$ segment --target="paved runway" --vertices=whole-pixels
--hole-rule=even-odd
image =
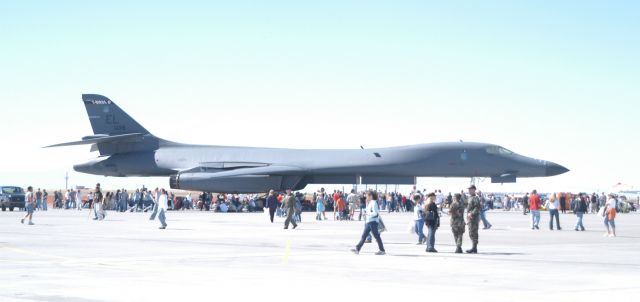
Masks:
[[[617,296],[617,301],[631,301],[640,290],[640,214],[618,215],[618,238],[603,237],[604,227],[596,214],[585,217],[586,232],[573,231],[574,215],[561,215],[562,231],[529,230],[529,217],[515,212],[494,211],[487,214],[494,226],[491,230],[480,230],[479,255],[456,255],[447,216],[437,234],[436,247],[441,253],[427,254],[424,246],[416,246],[417,237],[407,231],[411,213],[385,213],[383,217],[389,230],[382,235],[388,255],[375,257],[375,244],[366,244],[360,256],[349,253],[363,230],[363,222],[315,221],[313,213],[305,213],[299,230],[283,230],[282,218],[272,225],[264,214],[225,214],[206,212],[168,212],[168,230],[158,230],[158,221],[149,221],[147,213],[109,213],[105,221],[99,222],[88,219],[88,211],[52,210],[35,213],[34,226],[20,225],[18,212],[0,212],[0,301],[210,301],[224,298],[274,300],[340,301],[350,299],[377,301],[400,299],[430,300],[451,297],[456,301],[465,299],[476,301],[603,301]],[[542,227],[548,223],[547,213],[542,213]],[[465,235],[465,248],[469,247],[470,240]]]

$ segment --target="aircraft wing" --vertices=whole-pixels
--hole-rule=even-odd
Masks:
[[[79,141],[58,144],[47,146],[43,148],[59,147],[68,146],[83,145],[104,143],[119,142],[126,141],[134,138],[138,138],[143,136],[146,134],[138,133],[129,133],[131,134],[111,135],[99,135],[86,137]]]

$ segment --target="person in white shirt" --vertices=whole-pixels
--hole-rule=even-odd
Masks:
[[[191,193],[190,193],[186,196],[185,200],[185,204],[183,208],[183,210],[185,209],[189,209],[189,210],[193,209],[193,205]]]
[[[617,201],[613,194],[609,194],[608,199],[604,207],[604,223],[607,229],[607,234],[604,236],[616,237],[615,224],[615,219],[617,212]]]
[[[545,206],[545,208],[549,210],[550,216],[549,228],[552,230],[554,229],[553,224],[553,220],[555,215],[557,230],[561,230],[559,219],[559,202],[557,199],[555,194],[551,194],[550,198],[546,201]]]
[[[418,241],[417,245],[420,245],[426,242],[426,237],[423,232],[424,226],[425,225],[424,220],[424,208],[423,210],[424,205],[419,194],[413,196],[414,203],[415,201],[414,212],[415,232],[418,236],[419,241]]]
[[[168,209],[168,196],[166,191],[164,188],[160,190],[160,194],[159,194],[157,206],[158,210],[158,218],[161,224],[160,230],[161,229],[166,229],[167,225],[166,220],[166,216],[165,214]]]
[[[21,223],[24,224],[25,219],[29,218],[28,225],[35,225],[32,221],[33,213],[36,205],[36,201],[33,192],[33,187],[29,186],[25,197],[25,201],[27,214],[21,219]]]
[[[76,195],[76,199],[77,203],[76,206],[78,210],[81,210],[83,206],[83,200],[82,193],[80,189],[78,189]]]
[[[435,202],[438,207],[441,208],[442,204],[443,203],[445,198],[444,197],[443,192],[442,194],[441,190],[438,190],[436,194],[436,200]]]
[[[377,200],[378,198],[378,193],[372,190],[367,193],[367,200],[366,198],[367,205],[366,209],[367,217],[367,222],[363,233],[360,241],[355,248],[350,251],[358,255],[360,251],[370,233],[373,233],[373,237],[375,238],[378,245],[379,250],[375,255],[385,255],[385,252],[382,240],[381,239],[378,228],[380,221],[380,212]]]
[[[350,219],[353,220],[356,208],[359,208],[360,197],[356,194],[356,190],[352,189],[350,194],[347,197],[347,202],[349,207],[349,211]]]

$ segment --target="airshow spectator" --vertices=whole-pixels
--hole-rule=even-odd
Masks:
[[[549,210],[550,218],[549,226],[550,230],[554,230],[554,225],[553,221],[555,216],[556,225],[558,230],[561,230],[559,219],[559,202],[555,194],[551,194],[549,198],[545,203],[545,208]]]
[[[540,214],[540,197],[537,193],[537,190],[533,190],[529,198],[529,209],[530,207],[532,226],[532,230],[539,230]]]
[[[581,195],[579,196],[578,196],[573,206],[573,211],[576,216],[577,220],[576,219],[575,231],[585,231],[585,229],[583,223],[583,216],[587,211],[587,200],[588,196]]]
[[[611,237],[616,237],[616,232],[615,219],[617,212],[617,202],[613,194],[609,194],[609,198],[607,202],[604,206],[603,214],[604,218],[604,223],[607,229],[607,233],[604,235]]]

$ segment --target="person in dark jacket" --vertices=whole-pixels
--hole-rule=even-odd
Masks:
[[[435,235],[436,231],[440,224],[440,218],[438,214],[438,208],[435,201],[436,197],[435,193],[431,193],[427,196],[427,200],[424,207],[425,223],[428,229],[427,242],[427,247],[426,252],[437,253],[437,251],[435,248]]]
[[[274,216],[279,204],[275,193],[274,190],[270,190],[266,201],[266,205],[269,210],[269,214],[271,223],[275,222],[274,221]]]
[[[582,195],[581,195],[575,200],[573,211],[577,218],[576,226],[575,227],[575,231],[585,231],[585,229],[583,225],[583,216],[587,211],[587,201],[588,196]]]

